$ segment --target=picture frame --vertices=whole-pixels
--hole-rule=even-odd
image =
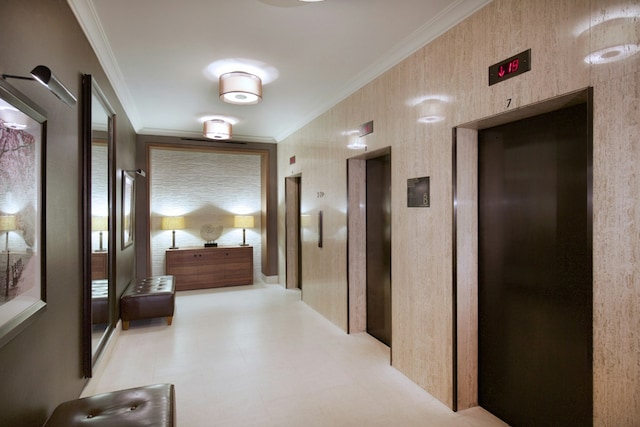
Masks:
[[[135,192],[135,177],[128,171],[123,171],[122,184],[122,213],[121,218],[122,240],[122,249],[126,248],[134,243],[134,214]]]
[[[46,114],[28,98],[4,80],[0,80],[0,347],[4,346],[32,323],[36,316],[46,308],[45,239],[45,180]]]

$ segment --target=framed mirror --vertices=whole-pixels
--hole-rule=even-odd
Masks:
[[[115,295],[112,271],[115,243],[114,233],[113,192],[115,180],[113,173],[115,113],[102,91],[91,75],[83,75],[83,82],[83,216],[83,360],[85,377],[91,377],[93,367],[114,328],[114,299]]]

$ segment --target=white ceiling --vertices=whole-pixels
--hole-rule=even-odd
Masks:
[[[202,138],[202,117],[216,115],[231,117],[236,121],[233,127],[234,140],[273,142],[280,141],[486,4],[491,0],[330,0],[314,3],[303,3],[296,0],[68,0],[137,132],[141,134],[165,135]],[[239,106],[223,103],[218,96],[218,81],[207,68],[211,63],[237,58],[244,63],[257,64],[278,76],[263,86],[263,101],[257,105]]]

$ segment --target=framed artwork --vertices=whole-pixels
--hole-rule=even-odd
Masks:
[[[134,238],[134,208],[135,186],[135,177],[127,171],[123,171],[122,186],[122,222],[121,226],[122,230],[122,249],[123,249],[133,244]]]
[[[46,123],[45,113],[25,96],[4,80],[0,80],[0,348],[26,328],[40,311],[46,307],[44,223],[44,179]]]

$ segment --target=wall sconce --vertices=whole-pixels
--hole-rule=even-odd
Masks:
[[[43,65],[38,65],[30,73],[32,77],[28,77],[5,74],[2,75],[2,79],[11,78],[26,80],[35,80],[39,82],[49,89],[55,96],[69,106],[74,106],[77,101],[76,97],[59,81],[49,68]]]
[[[135,173],[135,175],[138,175],[144,178],[146,177],[146,173],[144,170],[140,169],[135,169],[137,170],[126,170],[123,172]]]
[[[175,230],[184,229],[185,227],[185,217],[163,217],[161,220],[161,230],[172,230],[172,245],[169,249],[178,249],[175,243]]]
[[[108,217],[104,216],[92,216],[92,231],[99,231],[99,248],[96,252],[104,252],[105,250],[103,247],[103,232],[108,230]]]
[[[260,77],[249,73],[237,71],[226,73],[221,75],[219,79],[219,95],[221,100],[228,103],[242,105],[258,104],[262,99],[262,82]]]
[[[225,140],[230,138],[232,133],[232,126],[229,122],[219,119],[212,119],[204,122],[203,127],[203,132],[204,136],[211,139],[220,140]]]
[[[249,246],[246,242],[246,228],[254,228],[254,216],[234,216],[234,228],[243,228],[243,241],[241,246]]]

